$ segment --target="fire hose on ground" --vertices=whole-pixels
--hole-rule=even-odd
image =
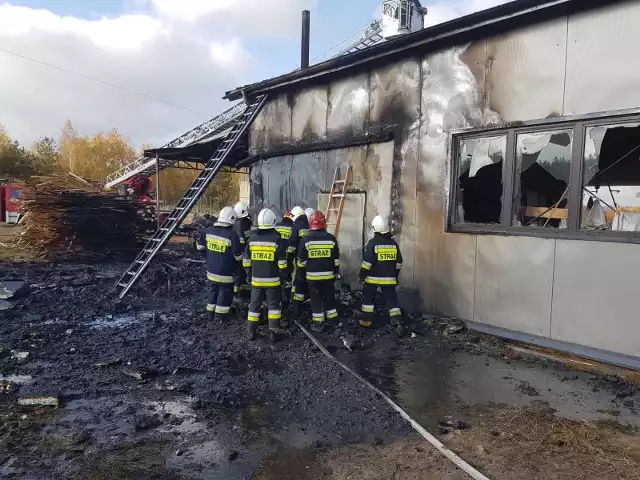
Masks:
[[[333,356],[313,335],[296,320],[293,320],[300,329],[322,353],[380,396],[403,418],[411,424],[412,428],[441,453],[450,460],[458,467],[475,480],[490,480],[449,449],[425,429],[394,401],[382,391],[369,382],[363,377]]]

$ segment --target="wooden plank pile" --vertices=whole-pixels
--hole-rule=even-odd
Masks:
[[[121,196],[116,192],[102,192],[99,184],[92,183],[72,174],[60,174],[47,177],[32,177],[28,184],[30,191],[23,194],[21,209],[23,213],[22,230],[20,243],[35,255],[53,261],[84,261],[95,262],[117,260],[129,260],[135,256],[145,244],[144,235],[154,226],[145,221],[140,213],[140,207],[129,198]]]

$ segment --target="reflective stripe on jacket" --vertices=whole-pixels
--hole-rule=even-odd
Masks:
[[[198,250],[206,250],[207,276],[209,280],[219,283],[233,283],[233,275],[236,270],[238,262],[242,259],[243,247],[238,236],[231,226],[222,226],[218,224],[208,228],[202,232],[196,242]]]
[[[247,243],[243,258],[243,266],[247,269],[247,273],[251,278],[251,285],[254,287],[275,287],[281,285],[281,273],[285,271],[287,266],[285,245],[281,238],[279,233],[274,229],[258,230],[252,234]]]
[[[246,241],[250,236],[252,232],[251,231],[253,224],[250,218],[246,217],[242,217],[244,218],[239,218],[235,220],[234,226],[234,230],[238,235],[242,244],[245,245]]]
[[[330,280],[334,279],[339,272],[340,262],[340,254],[337,240],[335,236],[324,230],[310,231],[302,240],[297,256],[298,260],[297,266],[305,272],[307,281],[313,281]]]
[[[307,219],[306,215],[300,215],[294,222],[292,231],[288,247],[288,253],[292,255],[296,255],[302,238],[308,233],[309,229],[308,219]]]
[[[366,283],[385,286],[386,285],[396,285],[398,276],[402,267],[402,255],[396,242],[389,233],[385,234],[376,233],[372,239],[367,243],[359,275]]]

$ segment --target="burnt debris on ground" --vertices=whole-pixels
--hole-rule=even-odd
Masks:
[[[338,466],[346,451],[397,459],[400,444],[414,450],[417,439],[408,425],[382,399],[316,350],[296,328],[278,344],[271,345],[265,332],[255,343],[246,341],[245,311],[228,324],[204,323],[207,296],[203,265],[182,248],[167,249],[125,300],[117,299],[110,291],[125,265],[0,263],[0,282],[23,282],[22,294],[10,299],[13,308],[0,312],[0,455],[0,476],[44,478],[189,478],[249,478],[259,471],[268,479],[270,469],[296,469],[282,458],[308,458],[311,466],[330,460],[335,478],[347,478],[355,470]],[[508,403],[558,410],[559,415],[596,421],[607,420],[636,426],[639,402],[633,383],[576,372],[549,361],[515,359],[501,341],[467,332],[459,322],[434,316],[416,316],[369,331],[356,327],[358,293],[343,291],[340,296],[341,320],[318,337],[335,356],[392,396],[425,427],[447,436],[475,432],[477,421],[469,407],[477,404]],[[450,470],[425,443],[423,454],[432,459],[420,468]],[[342,446],[356,444],[351,451]]]

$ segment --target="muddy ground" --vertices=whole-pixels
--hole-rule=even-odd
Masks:
[[[0,313],[0,372],[12,391],[0,395],[0,477],[36,479],[63,478],[109,479],[168,478],[237,479],[419,479],[462,479],[467,477],[417,435],[382,399],[316,350],[298,330],[274,346],[263,336],[253,343],[245,341],[245,323],[239,319],[226,324],[201,324],[206,297],[203,267],[183,246],[170,249],[125,300],[116,300],[110,290],[126,266],[59,265],[0,261],[0,280],[25,280],[27,288],[11,300],[11,308]],[[640,400],[633,383],[571,370],[555,362],[518,357],[502,342],[453,329],[447,320],[429,316],[408,318],[402,327],[386,325],[372,332],[361,332],[352,324],[358,296],[345,293],[341,296],[343,325],[318,337],[337,357],[389,394],[423,425],[491,478],[640,478],[638,436]],[[17,401],[34,393],[60,397],[60,407],[19,406]],[[341,337],[354,334],[353,352],[345,350]]]

